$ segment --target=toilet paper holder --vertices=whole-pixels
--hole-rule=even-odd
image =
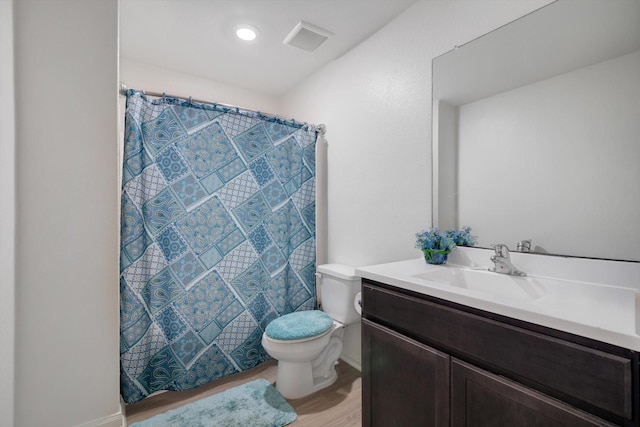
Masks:
[[[354,307],[357,313],[361,315],[362,313],[362,297],[361,292],[359,292],[355,295],[354,300]]]

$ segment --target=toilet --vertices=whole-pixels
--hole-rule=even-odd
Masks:
[[[296,399],[309,395],[334,383],[337,378],[335,365],[342,352],[343,346],[343,335],[345,326],[360,320],[360,315],[356,309],[361,285],[360,278],[356,276],[354,267],[338,264],[324,264],[317,267],[317,284],[318,298],[321,309],[295,312],[282,316],[270,322],[262,336],[262,344],[267,353],[278,361],[276,383],[276,388],[285,398]]]

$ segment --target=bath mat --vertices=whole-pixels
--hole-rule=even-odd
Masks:
[[[281,427],[293,422],[297,416],[295,411],[275,388],[266,379],[258,379],[199,400],[139,422],[134,423],[129,427],[274,427]]]

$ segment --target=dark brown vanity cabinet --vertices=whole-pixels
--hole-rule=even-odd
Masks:
[[[371,403],[367,411],[363,411],[363,426],[423,426],[444,427],[449,425],[449,380],[450,356],[393,331],[363,319],[363,360],[367,360],[367,375],[362,375],[364,400]]]
[[[482,427],[511,426],[609,426],[639,427],[639,356],[637,352],[501,316],[372,281],[363,278],[363,320],[362,324],[363,366],[363,426],[469,426]]]

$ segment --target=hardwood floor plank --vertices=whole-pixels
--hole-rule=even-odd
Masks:
[[[295,427],[361,427],[361,381],[360,372],[343,361],[339,361],[337,368],[338,378],[333,385],[304,398],[287,400],[298,414],[298,418],[288,426]],[[140,402],[129,405],[125,409],[127,425],[143,420],[183,405],[223,391],[255,379],[262,378],[266,379],[275,385],[276,375],[276,360],[271,360],[245,372],[221,379],[195,389],[179,392],[165,392],[150,397]]]

